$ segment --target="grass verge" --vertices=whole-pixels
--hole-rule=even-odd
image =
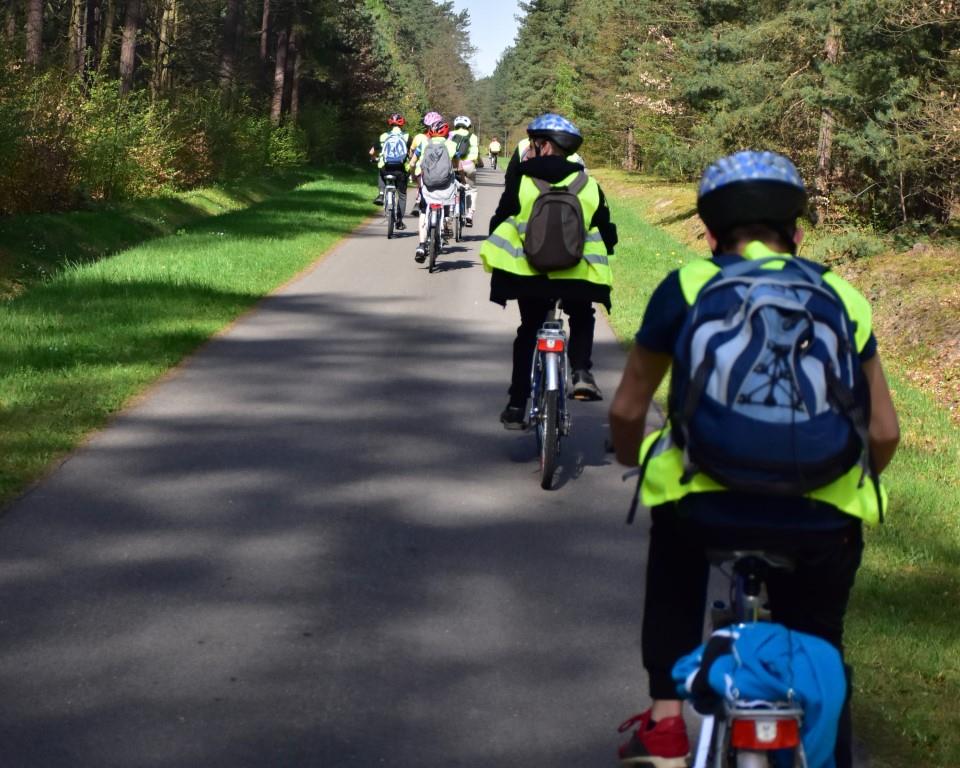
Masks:
[[[867,545],[847,618],[848,657],[855,669],[855,729],[867,743],[873,768],[919,765],[946,768],[960,765],[960,712],[948,704],[960,697],[960,553],[960,436],[955,426],[956,410],[949,388],[956,382],[949,343],[959,336],[948,333],[960,316],[954,310],[958,270],[949,244],[913,250],[909,262],[894,252],[879,251],[835,267],[865,292],[874,304],[876,326],[901,422],[903,438],[898,455],[885,474],[891,501],[886,524],[867,532]],[[689,259],[706,255],[695,214],[693,185],[674,185],[619,172],[603,171],[598,174],[609,200],[623,245],[618,247],[612,326],[623,340],[635,332],[650,293],[667,272]],[[823,234],[813,237],[808,256],[830,258],[832,243],[851,240]]]
[[[151,239],[175,233],[182,228],[202,219],[240,210],[287,191],[313,178],[309,171],[296,170],[281,174],[266,176],[234,184],[115,204],[99,204],[87,210],[0,218],[0,297],[13,297],[32,285],[49,279],[67,266],[91,262]]]
[[[263,296],[304,268],[371,213],[369,173],[354,169],[312,171],[312,180],[247,207],[179,227],[173,233],[92,263],[71,265],[0,306],[0,501],[8,501],[21,489],[134,395]]]

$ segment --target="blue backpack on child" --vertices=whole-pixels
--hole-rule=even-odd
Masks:
[[[382,151],[383,160],[385,164],[401,164],[406,161],[408,150],[406,140],[402,133],[395,132],[391,132],[384,141]]]
[[[823,267],[799,258],[776,257],[741,261],[725,267],[704,286],[687,315],[676,345],[670,397],[670,418],[675,442],[685,451],[684,483],[701,471],[729,489],[755,493],[802,495],[838,479],[859,463],[865,475],[870,471],[868,453],[869,393],[861,368],[854,327],[839,296],[822,278]]]

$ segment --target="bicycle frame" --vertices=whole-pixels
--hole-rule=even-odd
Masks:
[[[704,716],[692,768],[728,768],[731,751],[735,751],[735,768],[770,768],[770,753],[775,750],[794,750],[793,767],[806,768],[807,763],[800,735],[803,712],[793,701],[779,702],[753,701],[732,703],[724,699],[721,714]],[[763,602],[765,579],[770,567],[792,568],[789,560],[759,552],[736,552],[732,553],[711,553],[711,562],[716,566],[733,559],[730,592],[730,606],[715,602],[712,608],[712,621],[715,629],[732,624],[769,620],[769,614]]]
[[[533,424],[539,415],[538,408],[538,396],[541,392],[557,390],[560,394],[562,415],[561,430],[566,422],[567,432],[569,428],[569,417],[565,403],[567,370],[566,345],[566,336],[561,319],[546,320],[537,333],[537,343],[531,367],[531,402],[528,422]]]
[[[397,218],[397,189],[395,183],[396,177],[392,174],[388,174],[384,176],[384,214],[387,221],[387,236],[389,240],[393,235],[394,228]]]
[[[551,486],[561,446],[561,438],[569,434],[571,421],[566,402],[567,361],[566,352],[566,338],[558,304],[556,305],[537,333],[536,342],[531,367],[531,395],[527,423],[535,430],[541,462],[541,487],[548,490]]]

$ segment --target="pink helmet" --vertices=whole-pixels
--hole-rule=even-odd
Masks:
[[[428,127],[432,127],[443,120],[442,115],[435,111],[430,111],[424,116],[423,120],[423,124]]]

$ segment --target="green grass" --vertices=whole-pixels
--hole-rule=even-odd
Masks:
[[[615,199],[609,199],[612,217],[616,223],[620,241],[616,248],[616,257],[612,262],[614,274],[613,308],[610,319],[615,331],[620,338],[631,338],[639,326],[646,303],[658,283],[670,270],[675,269],[702,255],[678,242],[666,232],[648,223],[637,208]]]
[[[960,767],[960,711],[953,704],[960,699],[960,525],[960,436],[947,410],[933,394],[907,382],[908,369],[896,359],[883,361],[891,373],[891,385],[901,422],[903,438],[899,452],[884,478],[891,495],[886,524],[867,531],[867,544],[848,614],[846,639],[849,659],[855,669],[854,728],[867,745],[873,768],[898,768],[921,765],[936,768]],[[696,239],[691,190],[676,190],[665,184],[648,194],[616,194],[632,185],[658,183],[604,170],[599,174],[621,236],[615,266],[615,303],[611,321],[619,337],[626,341],[635,333],[647,299],[658,282],[681,262],[707,254],[704,246],[692,251]],[[869,262],[859,270],[865,287],[871,284]],[[910,304],[905,284],[899,287],[905,307]]]
[[[90,431],[104,424],[108,415],[267,293],[303,269],[371,213],[369,173],[351,169],[312,172],[313,180],[245,208],[179,227],[173,233],[92,263],[68,266],[0,307],[0,500],[7,501]]]
[[[289,190],[310,178],[309,172],[292,171],[284,174],[267,176],[230,185],[198,189],[188,192],[116,204],[97,204],[90,209],[56,214],[41,214],[0,218],[0,297],[16,295],[30,286],[53,276],[66,266],[94,261],[150,239],[173,233],[201,219],[243,209]]]

